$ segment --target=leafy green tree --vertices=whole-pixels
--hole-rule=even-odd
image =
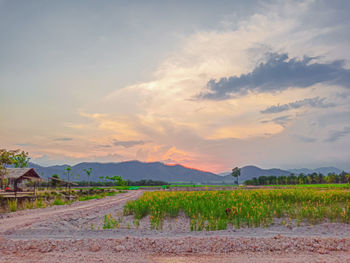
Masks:
[[[238,186],[238,178],[241,174],[241,169],[237,167],[236,167],[232,169],[232,171],[231,175],[236,178],[236,183]]]
[[[347,179],[347,173],[344,171],[342,171],[339,176],[340,183],[347,183],[348,181],[347,182],[348,177]]]
[[[12,162],[15,168],[22,168],[27,167],[30,159],[27,152],[22,151],[22,152],[15,154],[12,158]]]
[[[99,178],[103,183],[105,181],[105,177],[103,176],[99,176]]]
[[[128,184],[129,183],[125,180],[122,180],[124,179],[120,176],[111,176],[113,177],[106,176],[105,178],[114,182],[116,185],[121,186],[127,186]]]
[[[28,153],[23,151],[17,150],[12,150],[0,149],[0,173],[1,185],[3,185],[4,181],[4,177],[6,173],[6,166],[9,165],[13,165],[16,167],[26,167],[28,164],[29,159],[28,157]]]
[[[350,174],[346,174],[346,183],[350,183]]]

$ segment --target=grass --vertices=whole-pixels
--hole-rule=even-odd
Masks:
[[[55,199],[52,204],[53,205],[64,205],[68,203],[63,200],[59,198]]]
[[[115,219],[110,215],[112,214],[109,214],[104,216],[104,222],[103,229],[110,229],[119,228],[120,224],[120,221]]]
[[[148,192],[138,199],[127,203],[124,208],[124,214],[128,215],[133,214],[135,219],[140,219],[149,214],[152,228],[161,229],[165,215],[173,218],[177,217],[180,211],[184,211],[191,220],[190,226],[191,230],[219,230],[226,229],[229,223],[238,228],[243,226],[252,227],[267,226],[271,224],[274,218],[285,218],[289,220],[295,219],[299,222],[306,221],[314,224],[323,221],[327,219],[333,222],[341,222],[350,223],[350,192],[344,190],[292,189],[261,189],[257,190],[218,191],[168,192],[161,191],[155,192]]]
[[[18,203],[17,205],[17,200],[9,200],[8,203],[8,205],[10,212],[15,212],[17,211]]]
[[[10,201],[5,200],[3,203],[3,210],[0,211],[8,212],[6,211],[14,212],[18,210],[22,210],[39,208],[43,208],[48,206],[59,205],[64,205],[73,203],[75,201],[84,201],[94,199],[99,199],[103,198],[107,196],[114,196],[119,193],[124,193],[127,191],[121,190],[107,189],[95,187],[93,188],[73,190],[69,193],[66,189],[47,190],[37,191],[36,200],[23,200],[18,202],[14,200]],[[71,200],[67,201],[66,199],[69,194]],[[1,202],[1,195],[0,200]]]
[[[235,184],[227,185],[222,184],[220,185],[221,184],[205,185],[189,184],[173,184],[169,185],[170,188],[177,187],[184,187],[199,188],[206,187],[210,188],[211,186],[211,188],[220,187],[239,187]]]
[[[80,201],[85,201],[95,199],[101,199],[107,196],[114,196],[119,193],[123,193],[124,191],[121,190],[117,192],[106,192],[98,194],[90,195],[86,196],[82,196],[77,199]]]
[[[47,206],[45,202],[44,203],[43,199],[36,199],[34,203],[35,208],[45,208]]]
[[[350,189],[350,184],[299,184],[297,185],[266,185],[266,187],[274,187],[293,188],[314,188],[331,189]]]

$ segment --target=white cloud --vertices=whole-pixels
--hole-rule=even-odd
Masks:
[[[97,156],[105,156],[105,154],[118,154],[127,159],[158,160],[180,161],[197,167],[216,171],[229,168],[234,163],[241,165],[252,163],[263,166],[291,162],[299,163],[308,158],[315,162],[319,161],[309,155],[321,152],[323,143],[313,149],[300,141],[294,146],[296,135],[300,138],[313,138],[327,135],[327,131],[315,132],[309,121],[311,115],[315,120],[325,110],[298,108],[290,118],[285,118],[281,125],[281,116],[275,116],[269,121],[264,121],[260,111],[272,105],[284,104],[318,96],[328,98],[329,103],[342,101],[333,95],[344,91],[340,88],[318,84],[306,89],[287,89],[274,93],[248,93],[243,96],[222,101],[203,101],[194,99],[203,89],[209,80],[229,76],[239,76],[250,72],[263,60],[266,52],[288,53],[292,57],[301,58],[305,55],[312,57],[322,55],[321,61],[330,61],[341,58],[350,59],[344,47],[344,43],[328,45],[322,41],[337,25],[321,28],[316,28],[303,23],[312,12],[316,1],[277,1],[273,4],[266,5],[262,11],[239,23],[234,30],[214,31],[201,31],[187,37],[175,51],[167,56],[147,81],[140,82],[116,90],[91,106],[87,105],[81,111],[81,115],[91,121],[83,124],[74,123],[69,125],[78,129],[82,137],[94,145],[110,145],[115,140],[138,142],[143,140],[151,143],[137,145],[126,149],[120,149],[115,153],[113,147],[96,149],[91,146],[85,146]],[[75,157],[81,151],[81,146],[76,146]],[[309,152],[300,154],[301,149]],[[65,154],[63,147],[59,154]]]

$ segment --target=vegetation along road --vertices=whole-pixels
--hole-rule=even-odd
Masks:
[[[281,224],[280,219],[273,220],[269,217],[268,228],[263,220],[252,227],[243,227],[248,223],[243,221],[240,229],[229,222],[236,222],[232,214],[226,227],[226,220],[221,228],[217,221],[211,228],[214,231],[206,231],[206,226],[201,230],[200,216],[193,214],[197,219],[191,231],[191,219],[186,215],[188,212],[176,209],[186,204],[192,210],[196,207],[201,210],[203,205],[194,206],[193,200],[200,195],[210,195],[212,200],[226,200],[231,195],[241,195],[241,192],[211,192],[189,193],[162,191],[143,195],[144,191],[136,190],[99,199],[77,202],[67,205],[28,210],[4,214],[0,220],[0,262],[350,262],[350,227],[348,223],[324,221],[314,225],[304,221],[297,224],[288,222]],[[152,205],[136,218],[132,213],[138,214],[157,198],[164,201],[173,197],[169,208],[174,217],[168,216],[161,211],[168,211],[165,203],[159,202],[159,207]],[[332,193],[331,197],[347,204],[346,193]],[[240,197],[259,197],[257,192],[252,191]],[[287,190],[288,197],[295,199],[294,190]],[[152,216],[156,210],[160,212],[161,217],[155,220]],[[267,191],[261,193],[261,198],[268,198],[271,193]],[[218,218],[224,218],[227,212],[219,210]],[[277,194],[282,194],[281,198],[286,198],[279,189]],[[271,204],[275,210],[279,203]],[[308,198],[307,193],[298,198]],[[182,199],[175,199],[179,194]]]

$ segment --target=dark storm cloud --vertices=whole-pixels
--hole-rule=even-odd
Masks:
[[[269,107],[264,110],[260,112],[264,114],[273,113],[278,113],[289,110],[293,109],[297,109],[302,107],[306,107],[308,106],[314,108],[327,108],[336,106],[336,104],[330,103],[326,103],[324,102],[326,98],[322,98],[317,97],[313,98],[309,98],[302,100],[296,101],[291,103],[280,105],[274,105]]]
[[[344,127],[344,129],[340,131],[335,131],[331,132],[326,140],[328,142],[334,142],[340,139],[341,138],[346,136],[350,134],[350,127]]]
[[[305,56],[301,61],[295,58],[289,58],[288,54],[283,54],[271,53],[267,55],[267,61],[258,65],[252,72],[238,76],[226,77],[222,78],[218,81],[214,79],[210,80],[207,84],[208,91],[200,94],[198,98],[214,100],[221,100],[228,99],[233,96],[244,95],[250,91],[257,92],[271,92],[284,90],[290,87],[306,88],[318,83],[323,83],[336,84],[350,89],[350,70],[344,68],[345,60],[338,60],[328,63],[320,63],[314,62],[315,58]]]
[[[121,146],[127,148],[128,148],[138,145],[142,145],[146,143],[143,141],[131,141],[133,140],[128,141],[124,141],[114,140],[113,144],[116,146]]]

